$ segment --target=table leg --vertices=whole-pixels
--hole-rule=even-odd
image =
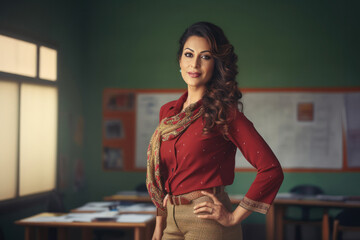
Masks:
[[[57,239],[60,240],[65,240],[69,239],[67,237],[67,229],[65,228],[60,228],[62,227],[58,228],[57,229]]]
[[[86,240],[93,239],[93,230],[90,228],[83,228],[82,231],[82,240]]]
[[[266,216],[266,239],[269,240],[275,240],[274,234],[275,232],[275,207],[276,206],[272,205],[269,210]]]
[[[324,210],[324,212],[322,220],[322,240],[329,240],[329,218],[328,211],[326,210]]]
[[[134,230],[134,240],[141,240],[145,239],[143,238],[144,234],[143,233],[144,229],[140,227],[136,227]]]
[[[333,234],[332,239],[335,240],[337,239],[338,232],[339,228],[338,230],[339,226],[339,220],[334,220]]]
[[[284,219],[285,208],[282,206],[278,206],[275,213],[275,218],[276,236],[276,240],[283,240],[284,236],[284,224],[283,217]]]
[[[26,226],[28,227],[25,227],[25,240],[34,240],[36,239],[35,228],[30,226]]]

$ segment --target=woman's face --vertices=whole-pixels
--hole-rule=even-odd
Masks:
[[[213,74],[214,68],[214,59],[210,52],[210,46],[208,42],[205,38],[196,36],[192,36],[187,39],[184,45],[183,51],[179,61],[180,65],[181,73],[182,77],[189,87],[198,88],[205,88],[205,84],[210,80]]]

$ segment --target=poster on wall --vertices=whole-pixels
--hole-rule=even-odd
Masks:
[[[135,146],[134,144],[135,140],[135,99],[136,93],[132,91],[120,89],[105,89],[103,97],[103,122],[102,126],[103,138],[103,149],[102,164],[103,170],[110,171],[129,170],[133,169]]]
[[[255,92],[245,93],[242,101],[244,105],[244,113],[254,125],[257,130],[269,145],[279,160],[283,168],[325,169],[341,169],[343,163],[342,140],[343,98],[343,94],[337,93],[291,92],[293,93],[277,92]],[[253,168],[244,158],[239,150],[236,157],[236,166],[240,168]]]

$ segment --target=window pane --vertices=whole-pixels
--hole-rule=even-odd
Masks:
[[[31,43],[19,40],[2,35],[0,35],[0,71],[22,75],[32,77],[36,77],[36,45]]]
[[[20,123],[20,181],[19,192],[20,196],[51,190],[55,188],[56,176],[56,152],[57,118],[57,89],[53,87],[33,85],[29,84],[21,84],[21,99],[20,112],[21,116]]]
[[[17,171],[17,159],[18,125],[18,84],[4,81],[0,81],[0,147],[0,181],[1,185],[0,190],[0,200],[16,197]]]
[[[40,78],[53,81],[56,81],[57,77],[57,51],[43,46],[41,46],[40,49],[40,67],[39,72]]]

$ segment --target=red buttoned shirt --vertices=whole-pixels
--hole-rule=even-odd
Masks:
[[[171,140],[162,142],[160,149],[160,170],[163,183],[167,192],[173,195],[178,195],[198,190],[224,185],[231,185],[234,179],[235,159],[236,151],[238,147],[244,156],[257,170],[257,174],[255,179],[245,196],[240,205],[246,209],[262,213],[266,213],[276,195],[283,180],[283,174],[282,169],[275,155],[244,114],[236,110],[235,116],[229,124],[229,132],[227,141],[219,130],[214,130],[207,134],[202,134],[204,124],[202,117],[195,120],[182,134]],[[179,100],[170,102],[162,106],[160,110],[160,121],[164,118],[178,114],[182,109],[183,104],[187,97],[187,92],[181,96]]]

